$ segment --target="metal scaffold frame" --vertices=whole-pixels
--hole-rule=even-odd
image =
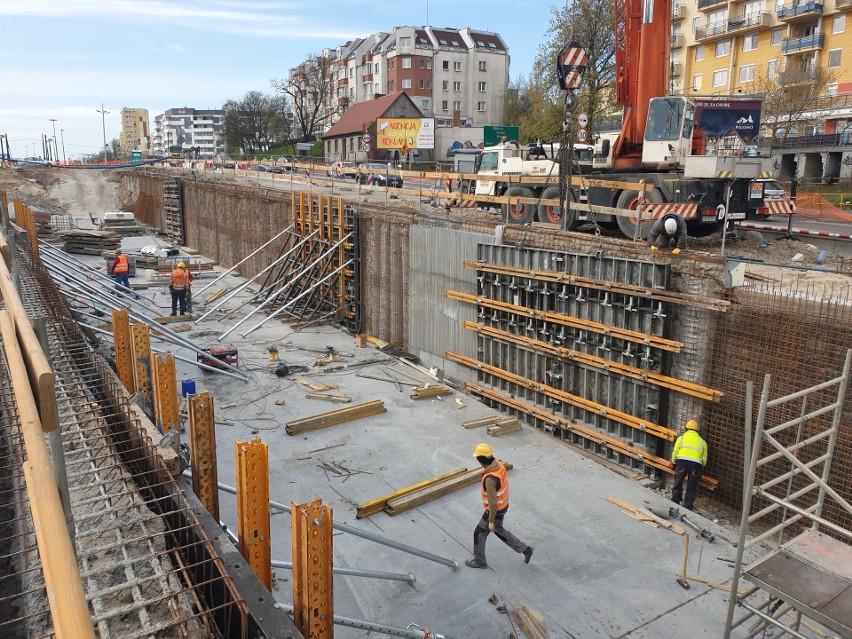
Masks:
[[[749,620],[757,618],[742,637],[762,636],[767,629],[778,628],[781,634],[803,639],[802,627],[815,629],[807,618],[844,637],[852,635],[852,532],[824,518],[823,512],[829,500],[852,515],[852,505],[828,484],[852,363],[851,348],[847,353],[841,374],[825,382],[773,399],[769,397],[771,374],[765,375],[753,437],[751,433],[751,416],[747,413],[745,422],[747,467],[745,473],[741,527],[724,635],[728,639]],[[746,565],[743,561],[744,551],[759,545],[770,549],[766,555]],[[747,407],[752,406],[753,390],[750,383],[747,388]],[[749,528],[759,526],[760,533],[748,538]],[[751,582],[751,586],[740,592],[741,579]],[[737,606],[747,611],[734,619]]]

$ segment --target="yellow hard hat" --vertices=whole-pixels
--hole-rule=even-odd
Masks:
[[[693,419],[691,419],[687,421],[685,425],[685,429],[690,430],[699,430],[700,427],[698,422]]]
[[[483,443],[479,443],[475,448],[473,456],[476,457],[493,457],[493,451],[489,444]]]
[[[185,268],[185,263],[181,261],[177,265],[177,267],[181,267]]]

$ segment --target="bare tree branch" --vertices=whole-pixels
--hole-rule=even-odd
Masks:
[[[330,108],[333,86],[332,62],[328,58],[318,55],[308,55],[307,60],[293,70],[289,79],[284,80],[272,79],[272,86],[275,90],[288,97],[292,105],[295,126],[300,138],[304,141],[312,141],[320,126],[334,114],[334,110]]]

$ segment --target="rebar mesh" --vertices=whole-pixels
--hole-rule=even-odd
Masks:
[[[778,283],[761,282],[733,291],[731,311],[717,323],[713,344],[709,384],[726,392],[723,402],[709,406],[704,433],[710,449],[707,471],[719,479],[719,486],[714,498],[737,509],[741,509],[745,444],[746,382],[754,382],[755,390],[751,409],[756,418],[761,385],[766,372],[772,375],[770,395],[777,398],[841,375],[846,350],[852,346],[852,303],[849,286],[837,286],[820,291],[811,286],[804,287],[791,280]],[[847,394],[828,484],[847,500],[852,499],[852,486],[848,479],[852,470],[852,424],[849,417],[852,404],[852,386]],[[790,444],[807,439],[812,433],[825,431],[831,422],[831,414],[825,414],[806,422],[801,432],[788,434]],[[798,417],[802,410],[801,404],[782,405],[767,414],[767,425],[781,423]],[[825,518],[847,529],[852,528],[852,518],[834,503],[828,502],[824,511]],[[832,402],[830,390],[809,401],[804,411]],[[758,472],[757,483],[779,474],[778,469],[767,466]],[[776,488],[783,493],[795,493],[800,484],[795,481]],[[816,449],[805,447],[798,452],[804,460],[812,459]],[[789,462],[775,462],[788,471]]]

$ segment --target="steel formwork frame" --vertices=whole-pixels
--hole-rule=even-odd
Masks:
[[[750,412],[745,415],[746,448],[749,463],[745,473],[741,527],[732,581],[724,637],[730,639],[734,630],[753,618],[758,619],[742,637],[756,637],[772,626],[797,639],[807,639],[800,631],[807,617],[844,636],[852,636],[852,549],[852,532],[821,517],[826,499],[830,498],[851,515],[852,506],[828,484],[852,363],[851,348],[846,354],[842,373],[834,379],[770,400],[771,374],[765,375],[753,437]],[[743,557],[746,550],[759,544],[770,544],[774,549],[744,569]],[[748,537],[749,528],[760,522],[768,527],[752,538]],[[739,586],[743,577],[754,585],[741,592]],[[748,406],[752,405],[753,388],[747,386]],[[746,613],[734,619],[737,606],[745,609]],[[817,591],[808,589],[814,584],[823,586]],[[844,538],[848,543],[840,543],[832,537]],[[821,527],[833,535],[820,532]],[[807,523],[810,528],[800,532]]]

